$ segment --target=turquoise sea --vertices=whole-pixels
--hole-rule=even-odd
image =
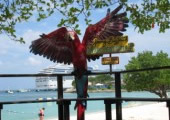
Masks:
[[[39,120],[38,113],[40,108],[45,107],[45,119],[43,120],[46,120],[59,117],[58,116],[58,108],[56,103],[55,102],[52,102],[48,103],[40,103],[18,104],[4,105],[2,111],[2,120]],[[21,93],[17,92],[12,94],[9,94],[4,92],[0,92],[0,101],[7,101],[26,100],[34,100],[38,98],[57,98],[57,94],[56,91],[42,91],[38,92],[29,92]],[[105,109],[103,101],[88,101],[87,106],[88,104],[87,108],[86,113],[90,113],[99,111],[103,111]],[[147,92],[122,92],[122,97],[140,97],[151,98],[155,98],[158,97],[154,94]],[[102,93],[89,93],[89,95],[91,98],[102,97],[114,97],[115,95],[115,93],[109,92],[104,92]],[[76,98],[76,93],[64,93],[64,98]],[[70,115],[74,115],[76,114],[76,110],[75,112],[74,109],[75,102],[72,102],[70,106]],[[123,103],[123,107],[127,107],[133,104],[141,104],[135,102],[129,103],[125,102],[127,103]],[[111,108],[115,108],[114,104]]]

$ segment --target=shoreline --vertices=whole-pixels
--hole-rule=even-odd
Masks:
[[[166,104],[165,102],[161,103],[157,102],[159,103],[151,103],[132,106],[129,106],[123,107],[122,112],[122,116],[123,120],[169,120],[168,115],[168,107],[167,109]],[[88,113],[86,113],[85,118],[86,116],[86,120],[105,120],[105,110],[101,110],[103,111]],[[115,120],[116,120],[116,110],[114,109],[112,109],[112,119]],[[75,120],[76,118],[76,116],[70,116],[70,120]],[[46,119],[49,120],[57,120],[55,119],[59,120],[56,118],[52,119]]]
[[[88,93],[94,93],[107,92],[115,92],[115,90],[113,89],[107,89],[103,90],[100,89],[96,90],[88,90]],[[67,90],[63,92],[65,93],[76,93],[76,90],[74,89],[70,89],[72,90]],[[122,92],[127,92],[127,90],[121,89]]]

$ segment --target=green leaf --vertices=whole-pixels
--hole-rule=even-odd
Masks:
[[[165,93],[170,87],[170,79],[168,74],[170,74],[170,69],[169,71],[163,70],[159,71],[152,71],[138,72],[125,74],[123,77],[125,85],[123,86],[129,91],[148,91],[156,94],[160,96],[161,97],[166,97],[166,94],[162,94]],[[130,70],[141,69],[157,67],[165,66],[169,66],[170,64],[170,58],[168,58],[168,54],[162,51],[158,52],[155,56],[151,51],[145,51],[142,53],[138,53],[137,57],[132,57],[128,64],[125,66],[126,70]],[[159,95],[158,93],[159,91]]]
[[[111,5],[113,6],[117,6],[117,4],[113,4],[113,0],[96,0],[98,1],[90,0],[59,0],[61,1],[51,0],[48,1],[44,0],[13,0],[9,2],[9,0],[5,0],[2,2],[0,2],[0,23],[1,21],[0,29],[0,33],[1,33],[5,32],[9,34],[13,34],[13,38],[16,31],[14,31],[10,29],[11,25],[14,29],[16,24],[24,21],[28,21],[30,17],[34,16],[37,17],[37,21],[39,21],[43,19],[45,19],[55,13],[60,12],[63,16],[59,19],[62,19],[58,25],[59,26],[66,26],[74,28],[74,25],[76,29],[80,29],[76,25],[80,18],[80,16],[84,16],[84,20],[87,25],[89,25],[91,21],[90,15],[91,15],[92,10],[101,9],[105,8]],[[170,27],[169,23],[169,19],[170,13],[169,14],[170,5],[169,0],[157,0],[151,3],[151,1],[149,0],[141,0],[141,4],[134,4],[133,1],[130,5],[126,0],[119,0],[119,4],[122,4],[124,8],[122,11],[126,11],[130,17],[129,16],[129,21],[133,24],[138,32],[142,33],[155,28],[151,28],[151,25],[154,20],[154,25],[158,25],[160,33],[161,32],[166,32]],[[7,22],[10,23],[10,24],[7,24]],[[37,16],[38,13],[38,18]]]
[[[46,5],[50,7],[50,3],[46,3],[48,4]]]
[[[77,34],[81,35],[81,33],[79,29],[77,29],[75,30]]]

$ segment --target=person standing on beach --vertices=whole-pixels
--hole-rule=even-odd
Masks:
[[[40,109],[39,114],[38,113],[40,120],[44,120],[44,112],[45,108],[43,107],[44,108]]]

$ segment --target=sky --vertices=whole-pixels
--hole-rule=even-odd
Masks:
[[[36,21],[35,17],[32,17],[29,22],[24,22],[17,24],[16,28],[17,32],[17,35],[23,37],[26,42],[26,44],[21,44],[17,42],[10,40],[6,35],[2,34],[0,34],[0,74],[20,74],[27,73],[25,74],[37,73],[41,70],[55,64],[55,63],[52,62],[41,56],[35,55],[29,52],[29,47],[32,41],[38,38],[40,34],[44,33],[48,33],[58,28],[57,25],[59,23],[59,19],[62,17],[60,14],[56,13],[54,15],[46,19],[39,22]],[[164,33],[159,33],[159,30],[157,26],[151,30],[146,32],[143,33],[145,34],[141,34],[136,30],[135,30],[133,25],[129,23],[129,26],[124,34],[128,36],[129,43],[132,42],[135,44],[135,52],[131,53],[112,54],[112,56],[118,56],[120,61],[121,62],[117,65],[113,65],[113,69],[124,69],[124,67],[132,57],[137,55],[140,52],[147,51],[145,50],[151,51],[155,54],[161,50],[167,53],[170,57],[170,30],[168,30]],[[35,88],[35,78],[0,78],[0,90],[9,89]],[[92,19],[92,23],[96,23],[97,22],[106,15],[106,9],[101,9],[103,10],[97,10],[93,11],[91,18]],[[107,69],[110,67],[107,65],[102,65],[101,63],[101,59],[88,63],[88,66],[92,67],[96,67],[103,70]],[[82,35],[78,36],[82,39],[86,26],[81,17],[79,23],[82,34]],[[103,56],[107,56],[109,55],[105,55]]]

